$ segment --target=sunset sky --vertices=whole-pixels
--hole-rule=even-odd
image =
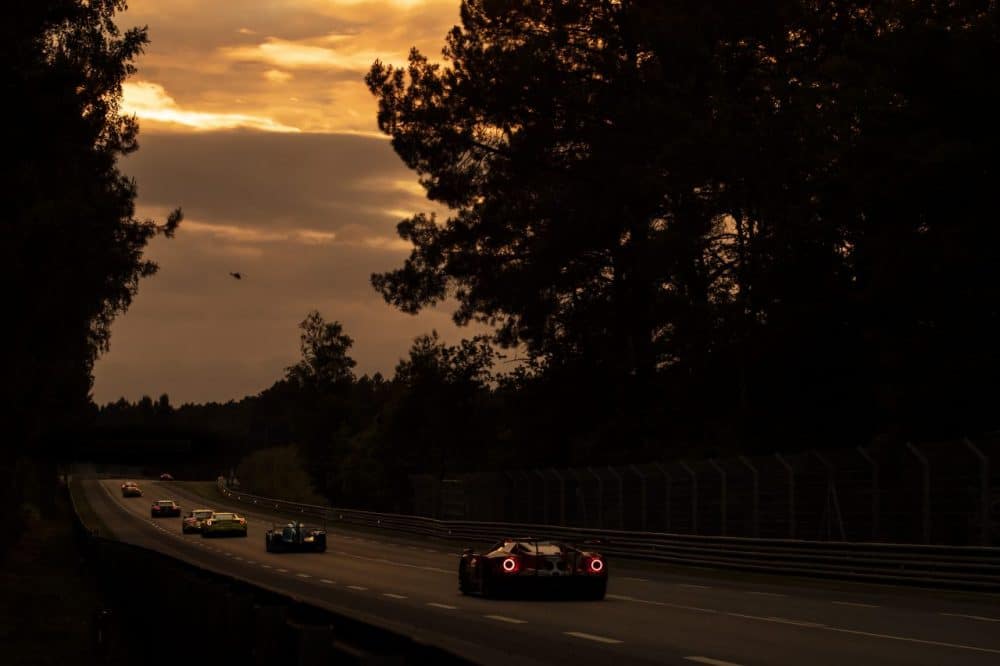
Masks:
[[[163,218],[172,207],[182,206],[186,218],[175,240],[154,240],[147,255],[161,265],[159,274],[143,282],[133,308],[114,325],[110,351],[96,364],[94,398],[99,403],[167,392],[174,403],[236,399],[269,387],[298,356],[298,323],[314,307],[329,320],[340,320],[354,339],[358,373],[391,372],[416,335],[436,328],[448,341],[470,334],[452,325],[448,307],[412,317],[390,308],[370,286],[369,274],[399,266],[409,250],[395,234],[395,223],[414,212],[432,209],[414,175],[399,160],[375,124],[376,104],[361,79],[374,59],[402,64],[411,45],[438,56],[447,30],[458,21],[458,0],[132,0],[119,21],[120,26],[148,25],[151,43],[124,91],[124,109],[141,120],[140,150],[121,164],[139,183],[139,215]],[[246,275],[240,282],[229,276],[230,270]]]

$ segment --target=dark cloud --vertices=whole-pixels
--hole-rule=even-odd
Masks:
[[[157,239],[147,254],[162,266],[159,274],[145,281],[131,310],[114,325],[110,352],[96,367],[95,399],[99,402],[167,391],[174,401],[227,400],[256,392],[271,384],[298,355],[298,322],[314,307],[329,319],[339,319],[356,342],[354,352],[359,372],[390,374],[414,337],[435,328],[451,341],[473,332],[454,328],[447,307],[414,317],[400,313],[384,303],[369,285],[370,273],[398,266],[408,253],[393,233],[397,220],[385,210],[417,210],[431,206],[412,192],[394,188],[393,183],[414,183],[414,176],[399,163],[387,142],[358,136],[273,134],[242,132],[143,135],[141,150],[122,165],[140,184],[140,212],[160,215],[172,206],[182,205],[188,218],[174,240]],[[230,270],[244,273],[243,281],[231,278]]]
[[[181,204],[193,219],[266,228],[307,228],[331,231],[350,225],[361,225],[383,235],[391,235],[396,219],[384,212],[414,206],[430,206],[413,191],[407,192],[404,188],[417,188],[415,174],[404,167],[386,140],[351,135],[266,133],[245,131],[188,134],[145,134],[140,137],[141,149],[122,164],[125,170],[136,177],[143,205],[169,207]]]

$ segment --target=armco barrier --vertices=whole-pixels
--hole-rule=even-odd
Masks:
[[[167,666],[179,663],[232,663],[274,666],[303,666],[315,664],[467,664],[471,663],[444,650],[415,641],[409,637],[330,610],[302,602],[235,577],[209,571],[152,550],[97,536],[76,514],[78,536],[88,569],[95,575],[107,608],[95,618],[95,655],[104,663],[113,663],[125,645],[129,654],[142,655],[143,663]]]
[[[421,517],[310,505],[263,497],[230,488],[220,480],[218,489],[227,498],[265,510],[320,518],[330,522],[471,543],[490,542],[503,537],[535,536],[576,542],[601,541],[600,551],[611,556],[669,563],[771,573],[995,592],[1000,592],[1000,548],[758,539],[573,528],[530,524],[445,521]]]

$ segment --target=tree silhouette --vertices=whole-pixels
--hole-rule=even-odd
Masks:
[[[117,158],[138,149],[136,119],[120,114],[121,83],[136,70],[132,64],[147,42],[145,29],[118,30],[114,18],[125,6],[123,0],[50,0],[43,2],[19,2],[5,8],[0,37],[5,52],[0,66],[6,86],[3,114],[5,171],[0,183],[4,205],[2,219],[4,241],[0,246],[0,280],[7,288],[4,365],[7,376],[0,399],[13,417],[5,438],[6,460],[32,448],[39,440],[86,412],[94,358],[108,348],[111,322],[130,305],[142,278],[152,275],[158,267],[143,257],[144,246],[157,234],[172,237],[182,217],[178,209],[162,224],[135,216],[136,184],[117,169]]]
[[[286,376],[289,381],[321,391],[353,382],[354,378],[352,370],[357,363],[347,354],[354,342],[351,338],[343,333],[342,325],[338,322],[327,323],[318,311],[311,311],[299,326],[301,332],[300,341],[301,359],[297,364],[286,369]]]
[[[413,50],[404,69],[375,62],[366,79],[379,104],[378,122],[405,163],[419,174],[429,198],[454,210],[446,221],[420,214],[400,223],[398,230],[415,248],[402,267],[371,279],[387,301],[410,313],[454,296],[457,323],[479,321],[494,326],[500,343],[521,344],[548,374],[588,382],[618,431],[628,436],[711,440],[749,447],[818,438],[832,442],[927,431],[944,434],[988,427],[996,391],[979,389],[988,373],[1000,368],[997,346],[987,341],[1000,334],[997,225],[989,224],[998,132],[987,110],[996,107],[997,87],[986,82],[999,63],[996,3],[870,1],[819,3],[788,0],[748,8],[728,0],[650,2],[467,0],[444,48],[445,67]]]

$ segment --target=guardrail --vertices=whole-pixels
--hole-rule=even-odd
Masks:
[[[780,574],[973,590],[1000,592],[1000,548],[845,542],[832,542],[687,535],[646,532],[587,529],[531,524],[448,521],[422,517],[310,505],[263,497],[230,488],[220,479],[219,492],[229,499],[270,511],[321,518],[328,522],[472,543],[491,542],[503,537],[535,536],[575,542],[601,541],[599,548],[605,555],[649,561]]]

